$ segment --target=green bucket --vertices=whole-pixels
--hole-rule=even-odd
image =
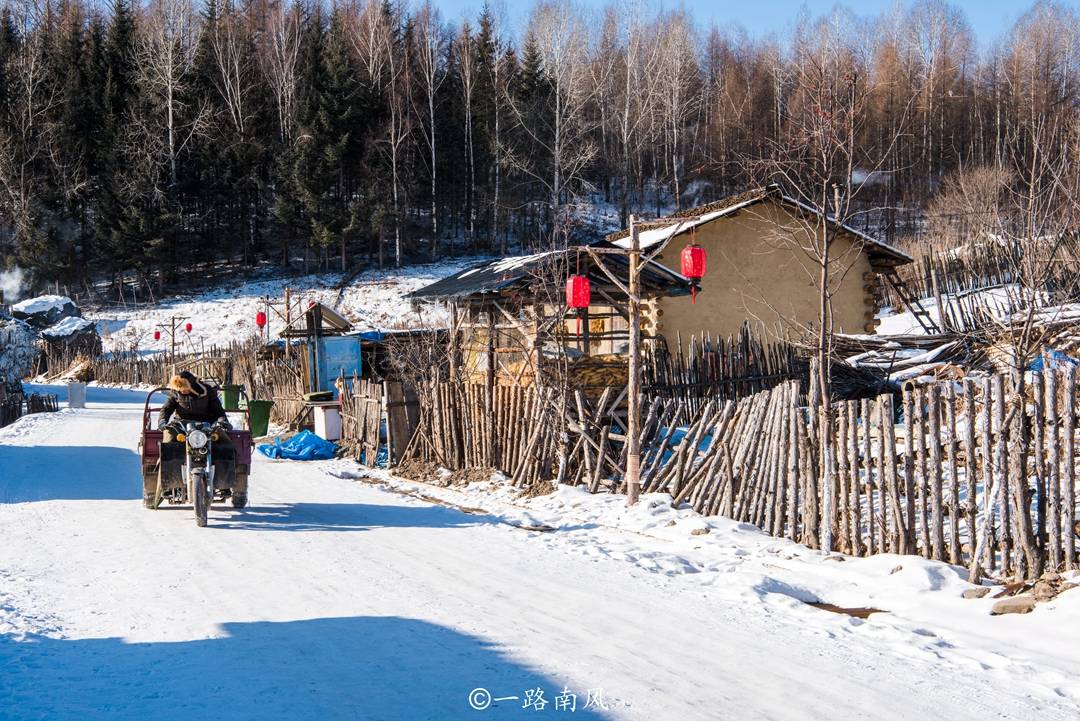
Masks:
[[[271,409],[274,404],[273,400],[248,400],[248,409],[250,421],[250,431],[253,438],[261,437],[267,434]]]
[[[244,389],[244,385],[228,384],[221,385],[223,407],[228,410],[233,410],[239,408],[239,404],[240,392]]]

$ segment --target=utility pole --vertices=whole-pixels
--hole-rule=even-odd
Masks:
[[[628,376],[628,405],[627,436],[628,450],[626,466],[627,500],[629,506],[637,502],[640,490],[640,411],[641,365],[640,356],[641,334],[641,316],[639,283],[640,239],[635,217],[631,215],[629,219],[630,229],[629,269],[628,278],[629,343]]]
[[[284,290],[285,314],[285,357],[288,361],[291,357],[291,340],[288,334],[291,324],[291,288],[286,286]]]
[[[187,320],[187,317],[171,316],[169,325],[159,324],[158,327],[168,333],[170,338],[170,361],[173,367],[175,373],[176,340],[176,332],[178,325],[181,321]]]

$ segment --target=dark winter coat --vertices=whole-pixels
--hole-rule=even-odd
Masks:
[[[199,381],[190,372],[184,371],[170,381],[167,393],[169,398],[159,412],[158,421],[159,427],[169,422],[174,414],[181,420],[211,423],[218,422],[229,423],[216,389]],[[185,394],[180,391],[190,391]]]

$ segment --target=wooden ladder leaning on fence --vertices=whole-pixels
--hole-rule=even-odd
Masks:
[[[923,329],[927,334],[933,334],[941,332],[926,309],[922,307],[921,303],[911,292],[904,281],[899,276],[894,268],[889,268],[882,276]]]

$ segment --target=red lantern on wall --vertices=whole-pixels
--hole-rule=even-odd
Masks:
[[[703,247],[694,243],[683,249],[681,253],[681,274],[692,281],[692,302],[696,303],[696,295],[697,283],[704,275],[706,271],[706,253]]]
[[[192,323],[189,322],[185,324],[185,331],[190,334],[193,328]]]
[[[153,337],[155,341],[159,341],[161,337],[161,333],[160,330],[155,330],[153,336]]]
[[[262,311],[258,311],[255,320],[256,324],[260,330],[264,328],[266,324],[267,320],[266,314]]]
[[[586,308],[590,305],[591,298],[590,283],[588,277],[580,274],[569,275],[566,284],[566,302],[568,307],[579,311]],[[579,314],[577,326],[577,331],[580,336],[581,319]]]

